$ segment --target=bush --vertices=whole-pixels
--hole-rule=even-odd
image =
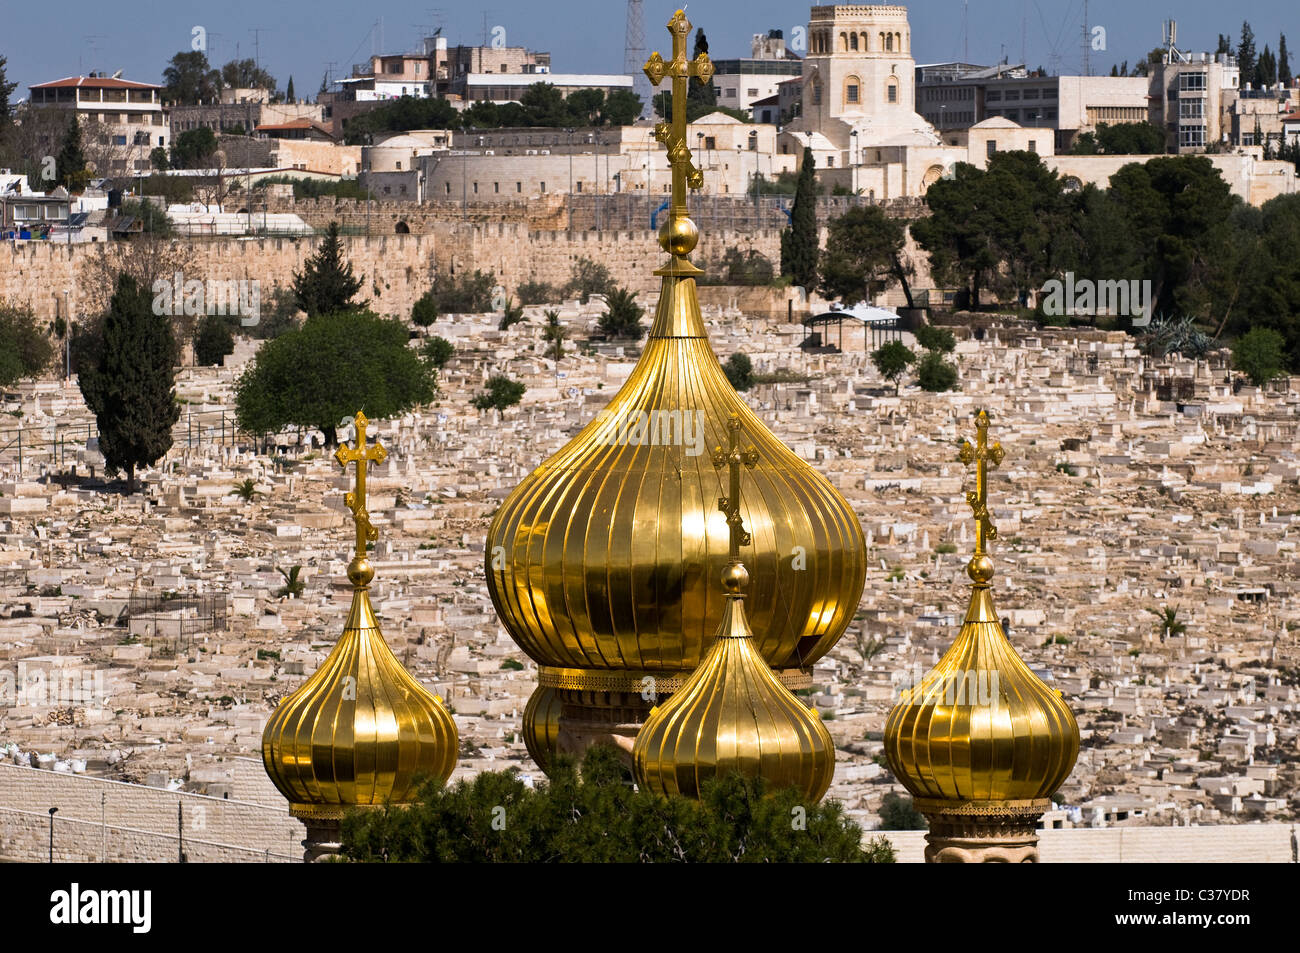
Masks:
[[[424,342],[421,351],[423,358],[435,369],[441,370],[454,355],[454,346],[446,339],[435,335]]]
[[[924,830],[928,828],[928,823],[924,815],[915,809],[912,800],[891,792],[885,795],[878,813],[881,819],[880,829],[887,831]]]
[[[504,375],[494,375],[488,380],[486,390],[473,398],[471,402],[474,407],[480,410],[495,409],[502,411],[509,407],[519,403],[526,389],[522,382],[515,381]]]
[[[535,305],[550,304],[559,302],[564,294],[563,290],[545,282],[530,281],[522,282],[515,290],[520,303],[524,305]]]
[[[1285,340],[1280,333],[1269,328],[1254,328],[1238,339],[1233,346],[1233,367],[1247,376],[1255,386],[1260,386],[1283,374]]]
[[[225,356],[234,352],[234,337],[229,319],[219,315],[207,315],[200,320],[194,338],[194,352],[196,365],[205,366],[220,366]]]
[[[839,803],[805,804],[795,789],[772,789],[761,780],[733,774],[705,782],[701,801],[664,797],[631,787],[629,774],[611,747],[597,746],[586,751],[580,773],[570,757],[557,756],[550,769],[550,779],[530,789],[514,770],[482,773],[449,786],[426,783],[413,806],[350,812],[341,825],[342,857],[359,862],[771,862],[893,862],[896,855],[886,839],[876,838],[864,844],[860,827],[845,816]],[[802,814],[803,825],[790,823],[795,814]]]
[[[564,290],[568,295],[577,294],[580,303],[586,304],[592,294],[610,295],[616,288],[607,266],[582,256],[575,264],[570,281]]]
[[[771,261],[752,248],[743,254],[740,249],[730,248],[724,256],[722,262],[727,283],[739,285],[768,285],[773,279],[775,270]]]
[[[884,378],[894,384],[897,394],[901,386],[901,380],[908,368],[917,361],[915,353],[899,340],[888,342],[869,355],[874,367]]]
[[[645,310],[635,302],[637,293],[620,288],[616,288],[608,293],[608,311],[598,319],[598,331],[608,339],[625,339],[640,340],[647,330],[640,324],[640,320]]]
[[[919,387],[928,392],[943,392],[955,389],[958,381],[958,373],[956,368],[945,360],[941,352],[931,350],[920,360],[917,369]]]
[[[956,343],[955,337],[950,330],[932,325],[923,325],[916,330],[915,334],[918,344],[925,349],[943,354],[950,353],[955,349]]]
[[[731,355],[723,366],[723,370],[732,386],[735,390],[743,392],[753,387],[755,382],[753,372],[752,363],[748,356],[740,352],[736,352]]]

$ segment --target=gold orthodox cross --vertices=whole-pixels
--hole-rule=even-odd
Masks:
[[[345,502],[352,513],[356,527],[356,555],[360,559],[365,557],[367,543],[377,539],[378,530],[371,524],[366,506],[366,488],[367,466],[369,462],[382,463],[388,454],[385,449],[377,440],[371,447],[366,446],[366,433],[368,421],[363,412],[358,412],[354,419],[356,431],[356,447],[352,449],[343,444],[336,450],[335,458],[346,471],[348,464],[353,462],[357,464],[355,491],[346,493]]]
[[[984,554],[986,541],[998,538],[996,528],[993,524],[987,506],[987,471],[990,466],[996,468],[1004,458],[1003,448],[996,442],[990,447],[987,441],[989,421],[987,413],[981,409],[976,419],[977,435],[977,444],[973,445],[967,440],[963,440],[959,455],[960,462],[969,466],[973,461],[976,465],[976,488],[974,492],[967,492],[966,498],[976,520],[976,556]]]
[[[654,86],[659,86],[665,77],[672,77],[672,120],[657,122],[654,132],[656,140],[665,144],[672,169],[670,218],[686,217],[686,188],[702,188],[703,173],[694,166],[687,140],[687,93],[690,77],[696,78],[702,83],[709,83],[714,73],[714,65],[703,51],[691,61],[686,56],[687,38],[692,26],[680,8],[666,25],[672,35],[672,61],[666,63],[659,52],[653,53],[644,66],[644,72]]]
[[[745,531],[740,513],[741,492],[740,483],[740,469],[742,465],[753,470],[760,456],[753,447],[743,451],[739,447],[741,425],[738,415],[732,414],[727,423],[729,446],[725,451],[721,446],[715,449],[712,458],[714,469],[729,468],[730,483],[728,496],[718,498],[719,510],[725,514],[730,532],[729,553],[731,562],[739,562],[739,546],[751,544],[750,534]]]

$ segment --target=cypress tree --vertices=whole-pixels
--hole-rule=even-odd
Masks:
[[[781,234],[781,274],[790,275],[794,283],[812,291],[817,281],[817,262],[819,250],[816,216],[815,171],[815,161],[811,148],[805,147],[791,215],[791,224]]]
[[[79,374],[81,391],[98,424],[100,449],[110,473],[126,471],[128,495],[136,489],[135,471],[138,466],[152,466],[172,447],[172,429],[181,414],[174,393],[174,366],[179,353],[168,317],[153,314],[150,295],[128,274],[120,274],[104,321],[94,363]]]
[[[296,102],[294,83],[292,75],[288,78],[285,97],[288,104],[295,104]]]
[[[712,82],[704,83],[693,76],[689,81],[687,93],[687,119],[692,122],[699,117],[713,111],[716,106],[717,91]],[[694,42],[692,57],[697,57],[702,53],[707,55],[709,51],[708,41],[702,29],[697,29]]]
[[[70,117],[57,159],[57,182],[71,191],[81,191],[88,181],[87,161],[83,152],[78,119],[74,112]]]
[[[1290,65],[1290,57],[1287,45],[1285,34],[1281,34],[1279,42],[1279,48],[1277,54],[1277,78],[1279,83],[1286,87],[1290,87],[1293,77]]]
[[[302,272],[293,274],[292,288],[297,306],[307,314],[308,320],[323,314],[359,311],[364,309],[366,302],[353,302],[362,285],[365,277],[354,277],[352,264],[344,259],[339,234],[339,223],[335,221],[330,223],[324,240],[316,252],[306,259]]]

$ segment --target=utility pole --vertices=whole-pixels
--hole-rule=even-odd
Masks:
[[[53,864],[54,838],[54,815],[60,810],[56,807],[50,807],[48,810],[50,820],[49,823],[49,863]]]

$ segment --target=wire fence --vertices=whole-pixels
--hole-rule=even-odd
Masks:
[[[609,194],[571,194],[566,197],[566,227],[573,231],[632,230],[654,229],[662,224],[666,215],[668,196],[659,193],[643,194],[625,192]],[[701,229],[709,231],[731,230],[782,229],[789,225],[794,196],[785,194],[729,195],[692,193],[687,196],[688,214]],[[863,195],[817,197],[817,224],[822,225],[854,208],[879,205],[892,214],[914,216],[921,214],[924,200],[901,199],[881,202]]]

